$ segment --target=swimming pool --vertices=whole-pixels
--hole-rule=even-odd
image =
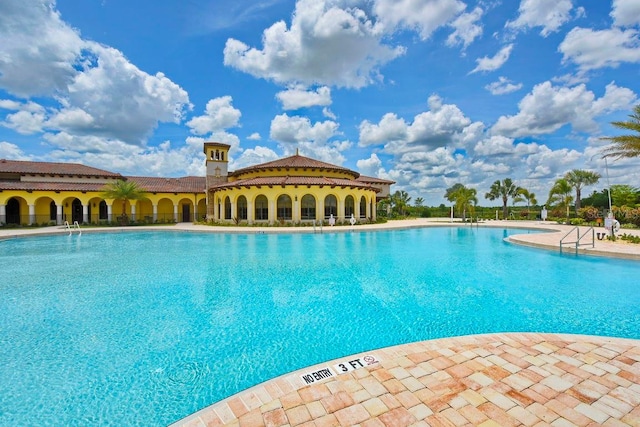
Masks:
[[[567,255],[514,246],[503,242],[505,236],[525,231],[478,228],[427,228],[378,232],[322,234],[211,234],[155,232],[38,237],[0,242],[0,269],[3,273],[0,304],[0,425],[29,425],[35,422],[52,425],[166,425],[221,399],[263,381],[302,367],[350,354],[401,343],[448,336],[505,331],[532,331],[574,333],[640,338],[640,262]]]

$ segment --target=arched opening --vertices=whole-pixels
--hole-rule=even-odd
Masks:
[[[325,218],[327,219],[332,215],[335,217],[333,218],[337,217],[337,198],[333,195],[329,195],[325,197],[324,208],[325,212],[324,213]]]
[[[76,197],[73,201],[71,206],[72,210],[72,219],[71,221],[72,223],[76,221],[79,223],[83,223],[83,209],[82,202],[78,199]]]
[[[363,195],[360,200],[360,209],[359,207],[360,214],[360,218],[365,218],[366,216],[366,205],[367,207],[366,200],[366,199]]]
[[[349,218],[352,216],[350,215],[355,215],[355,202],[353,197],[354,196],[348,195],[345,200],[345,218]]]
[[[56,221],[57,217],[57,207],[55,202],[53,201],[52,200],[49,204],[49,221]]]
[[[277,202],[277,216],[278,220],[292,220],[292,202],[291,197],[285,194],[278,197]]]
[[[268,220],[268,201],[265,195],[261,195],[256,198],[255,207],[255,220]]]
[[[316,201],[314,196],[308,194],[303,196],[301,202],[301,220],[316,220]]]
[[[6,206],[6,220],[7,224],[21,224],[20,217],[20,202],[14,198],[10,198]]]
[[[99,220],[108,220],[108,209],[106,201],[102,200],[99,204]]]
[[[237,215],[239,220],[247,220],[248,218],[248,207],[247,200],[245,196],[241,196],[238,198],[237,205]]]
[[[224,201],[224,219],[232,219],[231,204],[231,202],[229,196],[227,196]]]

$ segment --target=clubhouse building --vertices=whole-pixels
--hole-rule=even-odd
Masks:
[[[292,224],[325,220],[350,221],[352,217],[359,222],[374,221],[376,217],[376,204],[381,199],[389,196],[391,181],[363,176],[349,169],[297,155],[230,172],[228,168],[229,145],[208,141],[203,145],[206,158],[206,176],[174,178],[127,176],[79,164],[20,161],[0,159],[0,224],[37,225],[72,223],[98,224],[115,221],[118,216],[125,214],[133,221],[145,223],[208,221],[269,225],[277,223]],[[122,200],[104,199],[105,185],[116,180],[134,181],[146,194],[143,200],[129,200],[123,205]]]

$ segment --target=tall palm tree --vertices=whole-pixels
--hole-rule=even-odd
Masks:
[[[466,187],[462,184],[458,183],[446,190],[445,198],[450,202],[455,203],[455,207],[457,211],[462,211],[463,221],[466,221],[466,213],[468,209],[471,213],[478,202],[476,189]]]
[[[404,216],[405,210],[409,204],[411,198],[406,191],[402,190],[398,190],[391,196],[391,200],[393,204],[393,206],[398,212],[400,216]]]
[[[585,170],[574,169],[568,172],[564,175],[564,179],[574,188],[576,193],[575,202],[575,208],[576,212],[580,209],[581,205],[581,191],[584,186],[593,185],[597,183],[600,179],[601,175],[597,173]]]
[[[629,115],[630,120],[626,121],[616,121],[611,123],[614,127],[632,132],[631,134],[599,138],[613,143],[610,146],[605,148],[602,152],[604,156],[617,158],[632,157],[640,157],[640,104],[634,107],[633,114]]]
[[[126,205],[128,200],[139,200],[145,198],[146,192],[134,181],[117,180],[107,184],[103,190],[102,197],[106,199],[122,200],[122,215],[120,219],[121,226],[128,224],[128,217],[126,214]]]
[[[548,200],[546,204],[551,206],[558,205],[559,207],[566,208],[566,213],[568,219],[569,216],[569,210],[570,206],[573,201],[572,192],[573,192],[573,188],[566,179],[562,178],[558,178],[554,183],[554,184],[550,190]]]
[[[414,205],[417,207],[422,207],[424,203],[424,199],[421,197],[417,197],[414,201]]]
[[[534,205],[538,204],[535,193],[531,192],[524,188],[520,188],[513,200],[514,203],[523,202],[527,202],[527,209],[530,209],[530,205]]]
[[[485,198],[492,200],[501,198],[503,203],[503,218],[507,220],[508,212],[508,202],[509,198],[517,196],[520,187],[516,186],[510,178],[507,178],[502,181],[496,180],[491,186],[489,192],[485,194]]]

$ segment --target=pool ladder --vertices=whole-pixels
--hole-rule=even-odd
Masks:
[[[593,226],[589,227],[581,236],[579,227],[575,225],[560,241],[560,251],[562,254],[563,245],[575,245],[575,253],[578,254],[579,246],[589,246],[594,249],[595,245],[595,230]],[[583,238],[588,237],[589,233],[591,234],[591,243],[581,243]],[[566,241],[564,240],[573,235],[574,233],[577,239],[574,241]]]
[[[79,235],[83,234],[82,233],[78,221],[74,221],[72,227],[67,220],[66,222],[65,220],[65,226],[70,236],[73,232],[73,230],[77,230]]]

